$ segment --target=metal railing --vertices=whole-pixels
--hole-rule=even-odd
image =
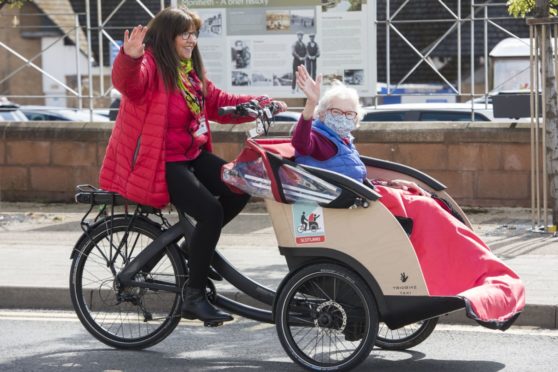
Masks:
[[[556,77],[558,73],[558,19],[532,19],[528,21],[530,32],[530,49],[531,87],[530,91],[531,121],[531,198],[532,226],[533,230],[556,233],[556,219],[549,225],[549,201],[548,184],[553,182],[549,177],[549,169],[552,165],[551,155],[553,154],[556,139],[552,138],[553,133],[550,126],[556,124],[556,120],[549,122],[547,115],[548,98],[554,99],[550,104],[558,107],[555,93],[558,89],[558,81]],[[552,70],[549,72],[554,74],[554,96],[548,96],[552,91],[547,78],[547,70],[544,66],[547,62],[548,53],[551,53]],[[545,46],[545,40],[550,40],[552,49],[548,51]],[[549,144],[549,140],[555,142]]]
[[[399,37],[417,56],[417,62],[394,86],[400,86],[410,79],[423,64],[427,65],[451,91],[459,99],[485,97],[486,104],[490,93],[488,57],[488,33],[490,27],[500,30],[509,36],[521,40],[519,36],[499,25],[497,21],[512,17],[489,17],[489,8],[506,6],[506,0],[495,1],[455,0],[432,0],[433,5],[438,3],[440,12],[448,16],[444,18],[428,19],[401,19],[400,14],[406,8],[412,7],[415,2],[408,0],[400,1],[385,0],[385,19],[376,21],[376,27],[385,27],[386,49],[385,56],[387,93],[371,97],[376,104],[378,97],[400,95],[393,92],[390,65],[397,62],[392,60],[391,41],[392,37]],[[62,42],[66,36],[72,38],[76,45],[76,62],[73,68],[76,72],[76,85],[72,86],[56,78],[39,66],[35,62],[50,46],[30,58],[26,58],[13,47],[0,40],[0,47],[23,61],[24,65],[5,76],[0,78],[0,86],[26,67],[34,68],[47,78],[63,87],[67,94],[49,97],[75,98],[77,108],[87,107],[92,113],[95,108],[106,108],[112,87],[104,82],[110,71],[105,65],[105,39],[110,45],[119,46],[108,31],[112,28],[108,25],[125,3],[134,3],[150,17],[155,13],[141,0],[121,0],[107,16],[103,18],[103,0],[85,0],[85,12],[73,14],[75,21],[73,27],[65,31],[53,44]],[[457,34],[457,69],[455,79],[445,76],[432,62],[430,58],[433,51],[453,33]],[[417,47],[400,29],[403,24],[424,24],[433,22],[448,23],[448,29],[426,48]],[[93,61],[92,40],[92,33],[97,33],[98,44],[97,48],[98,64],[95,68],[89,63],[86,70],[87,84],[83,87],[79,58],[79,50],[84,49],[88,61]],[[463,69],[462,42],[466,36],[470,38],[470,92],[464,92],[464,82],[465,76]],[[484,33],[483,48],[484,63],[481,67],[475,56],[475,47],[476,41],[475,24],[480,22],[484,25]],[[476,72],[479,67],[483,68],[484,88],[482,92],[476,92]],[[47,96],[35,95],[5,95],[9,98],[38,98]],[[159,0],[160,10],[178,1]],[[96,6],[96,25],[92,27],[92,6]],[[464,35],[462,29],[464,24],[470,24],[470,36]],[[466,15],[462,15],[462,8],[470,3],[470,12]],[[406,93],[402,95],[438,95],[435,93]],[[85,30],[85,41],[80,34],[81,28]],[[471,117],[474,121],[474,106],[471,102],[472,112]],[[85,18],[85,25],[80,23],[80,17]]]
[[[422,64],[426,64],[453,93],[460,98],[468,98],[472,104],[472,111],[474,111],[473,99],[483,97],[486,105],[491,91],[498,91],[503,84],[528,71],[530,66],[510,76],[498,86],[490,87],[489,72],[489,48],[488,35],[491,28],[498,30],[526,45],[528,44],[518,35],[498,24],[499,21],[514,20],[512,16],[489,16],[489,9],[507,7],[506,1],[475,1],[455,0],[451,2],[455,9],[450,6],[448,0],[432,0],[432,8],[446,14],[446,18],[426,19],[400,19],[400,15],[405,8],[412,7],[414,3],[410,0],[398,1],[385,0],[385,19],[376,21],[377,26],[385,28],[385,39],[386,47],[385,60],[387,93],[378,95],[377,97],[399,95],[393,91],[412,77]],[[448,24],[448,29],[428,46],[422,49],[412,43],[400,29],[400,25],[410,24],[417,25],[429,24],[434,22]],[[430,59],[431,53],[454,33],[456,34],[457,65],[455,73],[456,77],[455,82],[439,70]],[[391,66],[398,61],[392,59],[392,33],[403,41],[418,57],[416,64],[401,78],[392,86]],[[475,31],[476,24],[482,22],[483,28],[483,52],[484,62],[482,66],[484,79],[484,89],[478,93],[476,87],[476,71],[480,64],[476,61],[475,44],[478,42]],[[468,92],[464,92],[464,83],[465,75],[463,69],[462,42],[465,36],[470,38],[469,61],[470,68],[469,75],[470,88]],[[469,36],[463,34],[462,29],[464,24],[468,24],[470,28]],[[467,3],[471,4],[469,14],[463,15],[462,10]],[[447,93],[415,93],[420,96],[431,95],[447,95]],[[525,24],[525,32],[529,28]]]
[[[77,13],[73,14],[75,22],[73,27],[62,33],[55,41],[51,43],[34,55],[28,58],[19,53],[15,48],[0,40],[0,48],[4,49],[13,56],[24,62],[24,63],[7,74],[6,76],[0,77],[0,87],[17,74],[29,67],[38,71],[44,76],[63,87],[71,95],[55,96],[61,98],[76,97],[80,98],[80,103],[82,97],[81,93],[82,89],[80,79],[78,79],[77,88],[71,87],[66,83],[59,79],[34,62],[38,59],[47,51],[58,43],[62,43],[66,37],[72,38],[76,45],[75,52],[76,64],[75,62],[76,76],[80,75],[79,55],[81,42],[80,35],[81,27],[80,29],[79,17],[81,14]],[[13,24],[19,24],[19,17],[46,17],[46,15],[26,13],[15,14]],[[3,94],[8,98],[42,98],[47,97],[44,95],[17,95]],[[41,29],[60,31],[60,27],[55,25],[49,26],[40,26]],[[14,26],[13,28],[18,30],[33,29],[37,29],[38,26]]]
[[[11,46],[6,42],[0,40],[0,48],[16,58],[22,61],[21,65],[0,78],[0,87],[5,86],[8,81],[27,68],[31,68],[39,72],[44,77],[64,89],[65,94],[12,94],[0,91],[0,95],[12,100],[49,99],[49,98],[72,99],[77,103],[69,108],[80,109],[87,108],[90,113],[90,120],[94,119],[92,114],[98,109],[107,109],[110,103],[110,94],[112,86],[106,87],[105,78],[110,75],[110,70],[105,66],[103,40],[107,39],[109,43],[118,46],[118,44],[107,31],[108,23],[126,2],[133,3],[146,12],[147,16],[153,17],[154,13],[146,6],[142,0],[121,0],[108,16],[103,17],[103,0],[96,0],[97,20],[97,26],[92,26],[92,0],[85,0],[85,12],[68,13],[51,13],[47,14],[18,12],[0,12],[0,17],[8,17],[13,18],[11,28],[23,32],[27,29],[31,30],[56,31],[62,33],[56,39],[31,57],[26,57],[17,50],[17,46]],[[66,82],[61,80],[35,62],[50,49],[63,42],[68,37],[75,45],[75,60],[73,64],[65,61],[67,71],[75,71],[76,77],[75,86],[71,86]],[[56,20],[56,16],[74,17],[74,25],[70,27],[63,27],[59,24],[45,25],[40,23],[45,23],[41,18],[52,18]],[[98,62],[94,61],[92,46],[92,32],[98,32]],[[21,25],[19,19],[23,17],[35,17],[39,19],[34,25]],[[159,0],[159,11],[169,5],[176,4],[176,0]],[[86,71],[82,71],[80,60],[83,54],[88,62]],[[82,83],[84,72],[86,76],[86,84]],[[85,24],[81,23],[79,18],[85,18]],[[85,30],[85,41],[83,35],[82,30]],[[10,22],[2,22],[6,25]],[[121,27],[123,31],[127,27]]]

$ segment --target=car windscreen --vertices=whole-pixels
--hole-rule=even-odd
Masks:
[[[377,110],[379,111],[369,112],[365,114],[362,121],[379,121],[383,122],[390,121],[404,121],[405,112],[401,111],[385,111]]]
[[[19,121],[21,120],[19,116],[17,115],[16,111],[4,111],[0,110],[0,120],[5,121]]]
[[[471,121],[472,116],[471,112],[463,111],[421,111],[419,118],[420,121]],[[474,115],[474,121],[489,121],[489,119],[480,113],[476,112]]]
[[[24,113],[29,120],[34,121],[67,121],[70,120],[59,115],[55,115],[46,113],[29,111],[24,111]]]

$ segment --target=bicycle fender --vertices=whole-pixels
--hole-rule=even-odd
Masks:
[[[277,302],[280,294],[288,280],[300,270],[309,265],[321,263],[331,263],[343,266],[353,271],[362,278],[372,292],[373,293],[380,316],[382,317],[387,313],[387,309],[384,296],[379,286],[373,277],[368,272],[368,275],[364,275],[367,271],[356,262],[349,263],[342,260],[337,259],[321,254],[316,256],[310,256],[302,262],[296,266],[296,268],[288,273],[278,286],[276,292],[272,306],[272,321],[275,322],[275,318]]]
[[[123,214],[119,214],[111,217],[104,218],[97,221],[93,224],[89,226],[85,232],[79,237],[77,241],[74,245],[71,252],[69,259],[74,259],[78,251],[78,247],[87,239],[89,239],[88,232],[92,231],[100,225],[107,222],[107,220],[114,219],[112,220],[124,219],[128,219],[132,216]],[[161,225],[150,219],[142,216],[136,216],[135,219],[140,219],[162,230]]]

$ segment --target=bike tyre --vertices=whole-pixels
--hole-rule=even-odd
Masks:
[[[439,318],[430,319],[408,325],[391,331],[384,323],[380,323],[379,329],[375,344],[380,348],[387,350],[405,350],[418,345],[428,338],[434,330],[438,322]]]
[[[113,285],[109,287],[108,279],[100,284],[99,288],[84,288],[84,270],[100,270],[92,266],[100,259],[95,256],[94,250],[100,251],[106,242],[110,245],[117,246],[125,235],[125,231],[129,231],[128,240],[142,241],[146,243],[142,249],[159,236],[162,232],[160,228],[154,224],[144,220],[136,219],[130,228],[131,217],[120,217],[114,218],[108,218],[102,223],[97,223],[89,233],[90,239],[86,237],[78,243],[71,266],[70,277],[70,294],[73,306],[79,319],[85,328],[97,339],[107,345],[121,349],[142,349],[155,345],[164,339],[173,331],[180,321],[181,317],[181,293],[164,292],[160,295],[148,288],[145,292],[158,298],[153,299],[149,296],[150,306],[165,315],[157,326],[149,328],[149,321],[140,321],[140,306],[135,305],[138,325],[137,332],[141,332],[142,327],[146,328],[146,333],[134,335],[132,326],[129,327],[130,335],[118,334],[118,328],[113,332],[112,326],[104,323],[105,319],[111,319],[115,314],[119,314],[122,323],[119,327],[126,327],[123,315],[127,317],[130,311],[123,312],[115,306],[116,313],[112,311],[95,312],[92,305],[94,296],[98,296],[99,305],[104,307],[112,305],[103,302],[103,297],[109,298],[117,292]],[[166,247],[166,251],[154,269],[161,271],[156,272],[150,271],[149,275],[163,275],[167,277],[174,276],[174,284],[182,288],[186,277],[186,273],[182,258],[175,243]],[[167,272],[163,273],[163,269],[158,269],[159,265],[168,262]],[[91,269],[88,264],[91,255]],[[108,269],[114,281],[114,274]],[[142,291],[137,286],[135,291]],[[141,302],[146,297],[144,293]],[[132,324],[134,319],[128,319]],[[130,249],[135,250],[135,246]]]
[[[378,329],[379,317],[375,298],[365,282],[353,271],[337,264],[315,264],[302,268],[289,279],[279,294],[275,309],[275,319],[278,336],[285,351],[294,362],[306,369],[313,371],[348,371],[360,364],[367,358],[373,348]],[[302,345],[311,345],[306,338],[317,339],[321,335],[322,339],[329,335],[329,342],[322,342],[321,354],[308,352]],[[323,328],[319,321],[322,311],[330,319],[338,318],[342,320]],[[348,355],[332,360],[341,354],[334,344],[343,342],[344,350]],[[350,340],[347,332],[358,332],[358,335]],[[302,308],[309,309],[307,313],[299,313]],[[346,344],[355,349],[347,352]],[[328,308],[334,311],[327,315]],[[302,327],[309,331],[301,331]],[[340,317],[344,313],[346,318]],[[298,336],[303,335],[304,339]]]

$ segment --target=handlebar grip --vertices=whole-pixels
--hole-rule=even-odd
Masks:
[[[280,101],[272,101],[270,105],[269,106],[272,113],[272,115],[273,115],[286,111],[288,108],[286,104],[284,102]]]
[[[245,108],[246,116],[248,116],[253,118],[257,118],[259,115],[259,114],[256,110],[249,108]]]
[[[225,107],[220,107],[218,110],[218,115],[221,116],[227,115],[229,114],[236,113],[237,111],[237,107],[235,106],[223,106]]]

